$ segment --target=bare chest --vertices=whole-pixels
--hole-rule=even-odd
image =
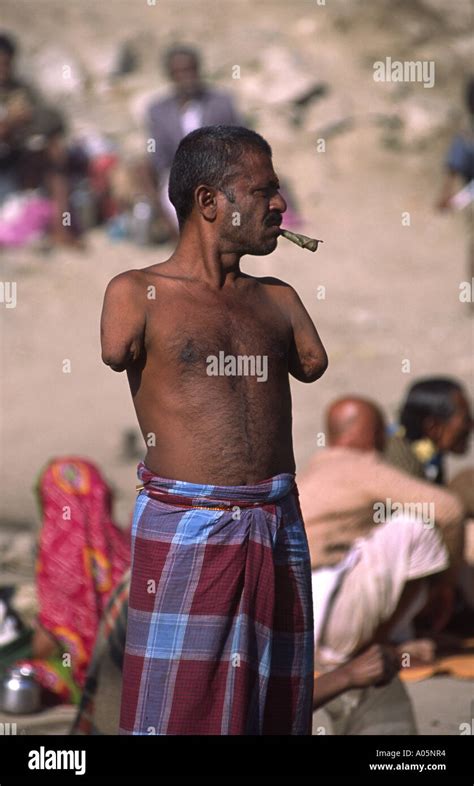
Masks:
[[[194,375],[241,377],[256,377],[264,381],[270,371],[277,373],[287,369],[291,332],[287,321],[278,309],[251,301],[230,307],[219,304],[184,304],[156,312],[149,323],[149,349],[164,366],[171,367],[177,372],[187,376]]]

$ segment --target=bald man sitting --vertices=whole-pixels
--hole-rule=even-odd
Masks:
[[[374,641],[403,641],[407,625],[426,603],[431,579],[454,569],[461,553],[464,510],[457,497],[438,487],[407,475],[385,463],[380,455],[384,445],[385,425],[383,415],[376,405],[362,398],[352,397],[334,402],[327,413],[328,447],[317,453],[300,479],[300,501],[309,542],[313,572],[313,601],[315,621],[315,667],[324,672],[332,670]],[[332,719],[337,733],[412,734],[416,732],[407,694],[398,678],[385,688],[371,688],[337,698]]]

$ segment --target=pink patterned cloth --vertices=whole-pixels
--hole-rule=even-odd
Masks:
[[[37,564],[37,589],[39,605],[38,622],[59,641],[65,652],[71,655],[72,677],[76,686],[83,687],[101,616],[109,598],[130,563],[130,533],[121,531],[111,520],[111,492],[99,471],[93,464],[81,458],[67,457],[52,460],[41,475],[38,488],[43,517]],[[43,670],[38,662],[37,677],[40,681]],[[50,680],[46,687],[55,690]]]

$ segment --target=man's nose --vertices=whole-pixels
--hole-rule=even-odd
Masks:
[[[270,209],[283,213],[287,210],[287,204],[280,192],[277,192],[271,201],[270,205]]]

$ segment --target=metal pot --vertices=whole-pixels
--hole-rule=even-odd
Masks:
[[[0,683],[0,710],[7,713],[16,714],[27,714],[36,712],[40,709],[41,701],[41,686],[35,681],[33,669],[27,665],[19,667],[14,666],[7,670]]]

